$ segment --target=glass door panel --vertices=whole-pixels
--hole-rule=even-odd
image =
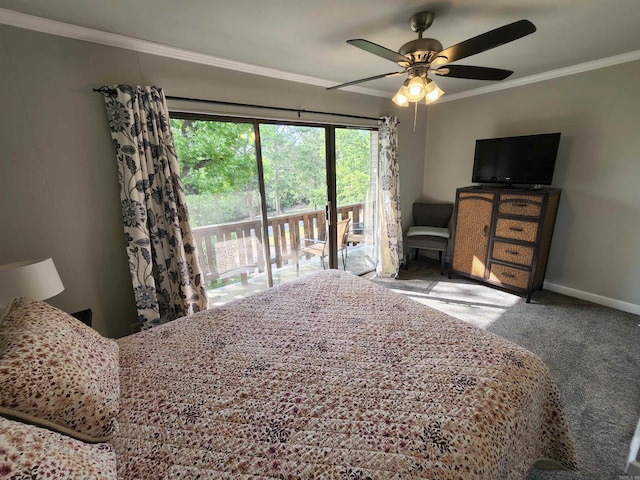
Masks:
[[[325,213],[327,194],[325,128],[279,124],[260,124],[260,134],[261,152],[264,175],[265,195],[270,245],[270,256],[274,285],[282,283],[328,268],[329,249]]]
[[[207,282],[207,290],[210,306],[220,305],[269,287],[268,267],[265,257],[265,245],[262,232],[261,200],[257,170],[254,123],[246,123],[208,120],[185,116],[187,118],[171,118],[171,125],[190,216],[190,221],[198,248],[200,264]]]
[[[345,128],[336,128],[335,132],[336,156],[336,175],[337,207],[339,219],[350,219],[348,230],[343,251],[339,252],[338,260],[342,268],[343,258],[346,263],[346,270],[356,274],[362,274],[375,269],[374,248],[374,223],[373,208],[376,197],[377,159],[377,131],[373,130]]]

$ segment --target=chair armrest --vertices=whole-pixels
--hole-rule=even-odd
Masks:
[[[327,242],[324,240],[315,239],[307,238],[300,238],[300,242],[305,246],[308,244],[323,244]]]

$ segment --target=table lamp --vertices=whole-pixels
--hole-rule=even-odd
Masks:
[[[45,300],[61,293],[64,289],[63,285],[57,271],[52,258],[40,258],[0,265],[0,308],[5,308],[14,297],[25,296],[35,300]]]

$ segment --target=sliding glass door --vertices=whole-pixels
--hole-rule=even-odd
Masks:
[[[325,128],[314,126],[304,126],[284,124],[260,124],[261,159],[263,167],[265,198],[270,241],[273,282],[277,284],[316,272],[329,266],[329,249],[326,218],[325,214],[328,201],[327,183]]]
[[[341,268],[359,274],[371,268],[366,248],[370,239],[364,235],[368,228],[366,202],[370,175],[371,137],[375,131],[308,125],[175,114],[171,123],[192,225],[198,246],[201,264],[206,277],[210,305],[216,305],[328,268]]]
[[[339,218],[350,218],[349,227],[346,235],[344,249],[347,271],[356,274],[362,274],[375,269],[374,248],[374,206],[377,195],[376,181],[377,177],[377,131],[369,129],[343,128],[337,128],[335,132],[337,209]]]

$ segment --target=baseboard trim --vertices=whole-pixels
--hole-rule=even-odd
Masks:
[[[640,475],[640,463],[636,461],[632,461],[627,465],[626,472],[626,476],[621,476],[618,478],[623,479],[628,478],[629,480],[632,478],[638,478],[638,475]],[[629,477],[632,476],[634,477]]]
[[[638,305],[603,296],[556,284],[547,282],[545,280],[543,288],[547,290],[588,301],[601,305],[613,308],[619,310],[635,314],[640,316],[640,305]]]
[[[640,420],[636,427],[635,432],[630,444],[629,452],[629,456],[627,462],[626,474],[640,474],[640,459],[639,455],[640,445]]]

